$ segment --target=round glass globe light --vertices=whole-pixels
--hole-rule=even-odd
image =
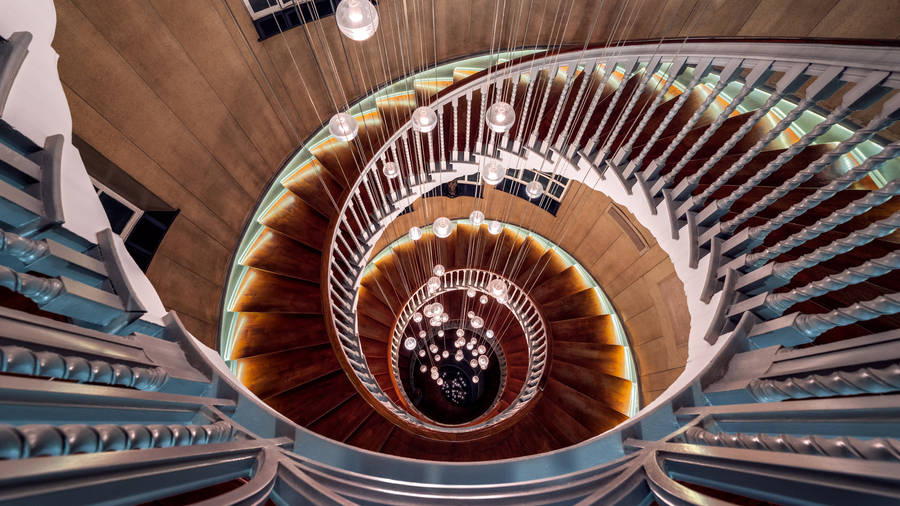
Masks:
[[[437,353],[439,350],[436,344],[431,344],[429,347],[429,351],[432,353]]]
[[[491,295],[495,297],[500,297],[506,294],[507,290],[507,285],[501,278],[496,278],[488,283],[487,288]]]
[[[436,362],[440,362],[441,360],[441,356],[439,354],[435,354],[434,357],[434,361]]]
[[[477,348],[471,351],[471,353],[473,357],[477,357],[479,354]]]
[[[467,343],[465,346],[467,350],[472,350],[474,347],[475,346],[471,343]]]
[[[489,358],[485,355],[480,355],[477,360],[479,365],[481,369],[486,370],[489,364]]]
[[[442,359],[443,358],[447,358],[449,356],[449,352],[447,350],[443,350],[441,354]]]
[[[400,170],[398,164],[394,162],[385,162],[382,168],[382,171],[384,176],[390,179],[397,177],[400,173]]]
[[[445,269],[443,265],[441,264],[436,264],[433,268],[433,274],[436,276],[441,277],[445,273]]]
[[[423,317],[422,313],[418,312],[415,312],[412,316],[412,320],[417,323],[421,322],[423,318]]]
[[[442,378],[438,378],[436,379],[436,383],[438,386],[442,386],[443,384],[443,380]]]
[[[470,320],[470,324],[473,328],[478,329],[483,327],[484,325],[484,321],[480,316],[476,316]]]
[[[494,333],[493,330],[488,329],[485,333],[485,336],[490,339],[494,337]]]
[[[431,379],[435,380],[439,379],[438,376],[438,372],[435,367],[435,369],[432,369],[431,374]]]
[[[376,32],[379,21],[379,17],[376,8],[367,0],[344,0],[340,2],[335,10],[335,19],[339,29],[344,35],[353,40],[362,41],[370,38]]]
[[[435,317],[431,319],[430,318],[429,324],[433,327],[437,327],[441,325],[442,323],[440,317]]]
[[[421,330],[418,334],[420,338],[425,338],[427,334],[426,333],[424,330]]]
[[[489,185],[495,185],[501,182],[505,176],[505,170],[499,161],[491,160],[486,162],[481,171],[483,181]]]
[[[470,319],[474,317],[475,315],[474,311],[471,311],[471,310],[467,312],[467,317]]]
[[[446,217],[439,217],[434,221],[433,228],[434,233],[437,237],[442,238],[446,238],[451,234],[452,230],[452,223],[450,219]]]
[[[479,354],[483,354],[486,353],[486,347],[483,345],[479,345],[477,348]]]
[[[406,350],[411,351],[415,349],[416,347],[417,342],[415,338],[413,337],[407,337],[404,341],[404,346]]]
[[[474,210],[469,214],[469,219],[474,226],[480,226],[484,222],[485,218],[484,213],[478,210]]]
[[[463,350],[457,350],[456,354],[454,355],[454,359],[458,362],[463,360],[464,359],[464,355],[462,351]]]
[[[477,293],[475,289],[473,288],[468,288],[466,292],[467,296],[471,298],[472,297],[474,297]]]
[[[410,228],[409,233],[409,237],[414,241],[418,241],[422,236],[422,231],[419,227],[415,226],[414,226]]]
[[[428,279],[427,284],[428,291],[431,293],[435,292],[440,289],[441,285],[440,279],[436,276],[433,276]],[[441,312],[442,310],[444,308],[441,308]]]
[[[432,109],[426,106],[420,106],[413,111],[411,119],[412,123],[412,127],[416,132],[425,133],[429,132],[435,128],[437,124],[437,115]]]
[[[527,196],[531,199],[535,199],[541,196],[543,192],[544,188],[542,184],[538,180],[533,180],[526,185],[525,190]]]
[[[469,363],[470,367],[474,368],[478,367],[478,361],[475,359],[471,359]]]
[[[473,382],[471,383],[477,384],[479,381],[479,377],[477,376],[473,376],[471,381]]]
[[[503,102],[497,102],[489,107],[486,113],[486,123],[495,133],[504,133],[510,130],[515,122],[516,116],[515,110],[510,104]]]
[[[423,349],[420,349],[418,353],[419,357],[425,357],[426,353],[427,352]]]
[[[482,304],[486,304],[488,301],[489,300],[487,296],[483,294],[479,298],[479,302]]]
[[[461,337],[463,337],[465,333],[464,329],[461,328],[456,330],[456,336]]]
[[[499,221],[495,220],[493,220],[489,222],[488,227],[488,232],[493,235],[496,235],[500,233],[502,229],[502,225]]]
[[[357,122],[351,115],[344,113],[336,113],[329,121],[329,132],[337,139],[341,141],[348,142],[356,137],[359,128]]]
[[[443,313],[440,318],[441,320],[441,322],[445,323],[449,321],[449,314],[447,313]]]
[[[432,312],[433,316],[440,316],[444,309],[441,303],[437,302],[436,302],[432,304]]]
[[[439,330],[437,333],[438,337],[442,337],[444,336],[444,332],[443,330]]]
[[[421,365],[419,369],[421,373],[426,373],[427,369],[427,366],[423,364],[424,365]]]

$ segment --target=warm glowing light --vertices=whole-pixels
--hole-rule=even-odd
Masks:
[[[469,214],[469,219],[474,226],[479,226],[484,222],[485,218],[484,213],[478,210],[474,210]]]
[[[347,142],[355,138],[358,132],[358,125],[356,121],[351,115],[344,113],[338,113],[333,115],[329,122],[329,132],[338,140]]]
[[[446,238],[451,234],[452,230],[452,224],[451,220],[445,217],[439,217],[434,221],[433,228],[434,233],[437,237],[442,238]]]
[[[482,179],[489,185],[495,185],[501,182],[505,176],[505,170],[498,160],[487,161],[481,171]]]
[[[440,264],[436,264],[433,268],[433,274],[438,277],[444,276],[445,270],[444,266]]]
[[[427,288],[429,293],[433,293],[439,290],[441,286],[441,280],[436,276],[431,276],[427,281]]]
[[[422,236],[422,231],[419,227],[415,226],[414,226],[410,228],[409,233],[409,237],[414,241],[418,241]]]
[[[407,337],[404,342],[404,346],[406,350],[411,351],[416,348],[417,340],[413,337]]]
[[[400,174],[400,170],[398,164],[394,162],[387,162],[383,164],[382,171],[384,176],[390,179],[396,177]]]
[[[503,102],[497,102],[488,108],[485,119],[488,126],[496,133],[504,133],[510,130],[514,123],[516,118],[516,114],[514,109],[510,104]]]
[[[542,184],[538,180],[533,180],[526,185],[525,190],[526,193],[529,198],[534,199],[539,197],[542,195],[544,188]]]
[[[502,229],[502,225],[499,221],[495,220],[493,220],[489,222],[488,227],[488,232],[493,235],[496,235],[500,233]]]
[[[339,29],[344,35],[353,40],[362,41],[370,38],[376,32],[379,21],[379,17],[376,8],[367,0],[344,0],[340,2],[335,10],[335,19]]]
[[[434,111],[430,108],[426,106],[420,106],[413,111],[411,119],[413,129],[418,132],[425,133],[429,132],[434,129],[437,124],[437,117]]]
[[[468,288],[466,292],[467,296],[471,298],[471,297],[475,297],[475,296],[477,293],[475,289],[473,288]]]
[[[484,321],[480,316],[476,316],[470,320],[470,324],[473,328],[478,329],[483,327],[484,325]]]

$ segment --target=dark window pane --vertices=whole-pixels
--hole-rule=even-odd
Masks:
[[[100,193],[99,198],[107,216],[110,222],[111,228],[115,233],[119,234],[127,224],[129,220],[135,212],[106,193]]]

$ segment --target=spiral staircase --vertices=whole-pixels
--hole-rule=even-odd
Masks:
[[[894,46],[720,40],[639,43],[514,55],[481,71],[450,63],[442,79],[410,76],[405,94],[389,87],[359,103],[360,134],[350,144],[316,134],[287,164],[259,204],[238,248],[223,305],[222,357],[200,344],[162,304],[106,223],[86,227],[79,217],[100,207],[81,169],[66,156],[70,131],[31,139],[15,121],[33,103],[9,91],[33,54],[50,49],[32,44],[29,32],[18,32],[0,42],[0,226],[0,280],[5,308],[0,308],[0,457],[0,501],[25,504],[57,502],[267,503],[533,503],[698,504],[763,502],[892,504],[900,500],[900,300],[897,275],[898,140],[891,129],[900,109],[900,54]],[[682,374],[660,396],[630,412],[637,384],[627,378],[629,343],[617,334],[616,317],[580,266],[529,228],[539,220],[556,223],[547,211],[521,200],[531,217],[494,235],[464,220],[479,199],[459,196],[452,236],[404,240],[407,224],[426,225],[446,209],[434,189],[476,173],[490,160],[570,181],[564,199],[599,191],[630,212],[667,253],[683,285],[691,323],[688,361]],[[506,373],[498,403],[473,428],[441,426],[413,413],[395,381],[405,359],[398,349],[398,322],[427,279],[401,272],[424,247],[438,252],[448,271],[481,270],[513,281],[536,307],[532,322],[501,337]],[[512,103],[519,120],[507,135],[486,130],[484,111],[498,99]],[[410,112],[420,104],[437,110],[441,126],[426,136],[411,130]],[[380,170],[389,160],[401,164],[400,178],[386,179]],[[508,211],[484,205],[487,219],[511,219]],[[541,329],[546,352],[525,342]],[[481,244],[480,255],[460,255],[471,244]],[[504,253],[519,262],[497,264]]]

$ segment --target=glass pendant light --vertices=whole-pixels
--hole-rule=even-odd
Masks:
[[[336,113],[329,121],[329,132],[337,139],[341,141],[348,142],[356,137],[359,128],[357,122],[351,115],[344,113]]]
[[[413,337],[407,337],[404,342],[404,346],[406,350],[411,351],[415,349],[417,342],[415,338]]]
[[[437,115],[432,109],[426,106],[420,106],[413,111],[411,119],[412,123],[412,128],[416,131],[422,133],[427,133],[434,129],[437,124]]]
[[[412,316],[413,321],[416,323],[418,323],[422,321],[423,317],[422,313],[418,312],[415,312]]]
[[[474,347],[473,343],[469,342],[468,344],[467,342],[465,346],[467,350],[472,350]]]
[[[409,233],[409,237],[414,241],[418,241],[422,236],[422,231],[419,227],[415,226],[414,226],[410,228]]]
[[[433,358],[434,361],[436,362],[440,362],[441,360],[441,356],[439,354],[435,354]]]
[[[488,298],[486,295],[482,294],[479,298],[479,302],[482,304],[486,304],[488,302]]]
[[[479,381],[479,377],[477,376],[473,376],[472,379],[472,383],[477,384]]]
[[[478,367],[478,362],[475,358],[471,359],[469,363],[470,367],[474,368]]]
[[[505,170],[498,160],[488,160],[485,164],[481,171],[482,179],[489,185],[495,185],[501,182],[505,176]]]
[[[542,184],[538,180],[534,180],[526,184],[525,191],[529,198],[534,199],[539,197],[542,195],[544,188]]]
[[[489,107],[486,116],[486,123],[495,133],[504,133],[510,130],[514,123],[516,118],[516,112],[510,104],[503,102],[497,102]]]
[[[421,330],[418,334],[420,338],[425,338],[427,334],[426,333],[424,330]]]
[[[432,353],[437,353],[439,350],[436,344],[431,344],[429,347],[429,351]]]
[[[494,333],[493,330],[488,329],[485,333],[485,336],[490,339],[494,337]]]
[[[471,353],[473,357],[477,357],[479,354],[479,352],[476,347],[475,349],[472,350]]]
[[[467,317],[470,319],[474,317],[475,315],[474,311],[471,311],[471,310],[467,312]]]
[[[368,39],[376,32],[379,21],[379,17],[375,6],[371,4],[369,0],[344,0],[340,2],[335,10],[335,19],[339,29],[344,35],[353,40],[360,41]]]
[[[489,359],[485,354],[484,356],[483,354],[479,356],[477,360],[478,364],[482,370],[486,370],[489,364]]]
[[[443,384],[443,380],[442,378],[438,378],[436,379],[436,383],[438,386],[442,386]]]
[[[433,273],[434,275],[439,277],[443,276],[445,272],[445,267],[441,264],[436,264],[433,268]]]
[[[449,314],[447,313],[443,313],[440,318],[442,323],[447,323],[449,320]]]
[[[458,362],[462,361],[464,359],[464,355],[462,351],[463,350],[457,350],[454,356],[454,359]]]
[[[419,369],[421,373],[426,373],[427,371],[427,366],[423,364],[424,365],[421,365]]]
[[[433,226],[433,230],[436,236],[440,238],[444,238],[448,237],[451,233],[452,229],[452,221],[445,217],[438,217],[434,222]]]
[[[440,317],[435,317],[431,319],[430,318],[429,324],[433,327],[437,327],[441,325],[442,323]]]
[[[443,330],[439,330],[437,333],[438,337],[442,337],[444,336],[444,332]]]
[[[419,357],[425,357],[426,355],[426,351],[424,349],[420,349],[418,353]]]
[[[471,221],[473,226],[480,226],[484,222],[485,218],[484,213],[478,210],[473,210],[469,216],[469,220]]]
[[[474,297],[477,293],[475,289],[473,288],[468,288],[466,292],[467,296],[471,298]]]
[[[443,350],[441,353],[441,357],[443,358],[447,358],[449,355],[449,351],[447,350]]]
[[[484,345],[480,345],[476,348],[480,355],[481,354],[485,354],[486,352],[486,348]]]
[[[427,281],[427,288],[429,293],[433,293],[440,289],[441,285],[440,279],[436,276],[431,276]]]
[[[460,328],[455,331],[457,337],[464,337],[465,331],[461,328]]]
[[[470,320],[470,324],[473,328],[478,329],[483,327],[484,325],[484,320],[480,316],[476,316]]]
[[[388,178],[391,179],[399,176],[400,172],[398,164],[394,162],[385,162],[382,168],[383,175]]]
[[[488,225],[488,232],[493,235],[495,235],[499,234],[502,229],[502,225],[499,221],[495,220],[491,220]]]
[[[437,369],[433,367],[431,371],[431,379],[435,380],[439,379],[438,377],[438,373]]]
[[[488,283],[487,288],[491,295],[495,297],[501,297],[506,294],[507,289],[507,285],[501,278],[496,278]]]

